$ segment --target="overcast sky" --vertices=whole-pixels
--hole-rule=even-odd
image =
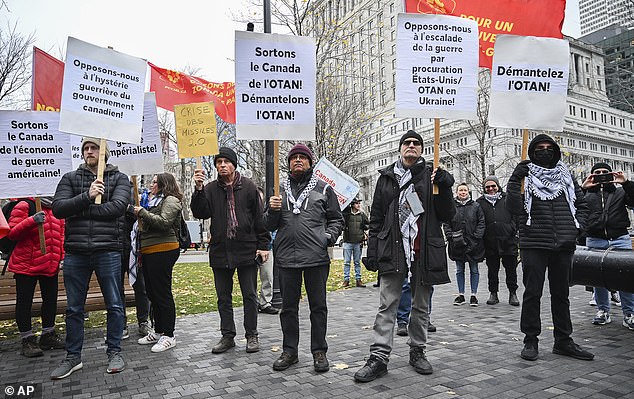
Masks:
[[[25,34],[36,33],[35,46],[60,59],[65,51],[67,37],[71,36],[101,47],[112,46],[115,50],[147,60],[160,67],[181,70],[188,66],[199,69],[198,77],[217,82],[234,80],[234,30],[245,30],[244,24],[233,22],[232,13],[236,14],[243,7],[246,0],[187,0],[175,1],[153,0],[7,0],[10,13],[3,9],[0,13],[1,28],[6,29],[6,21],[18,24],[18,29]],[[568,0],[566,18],[563,29],[564,34],[574,37],[580,36],[578,0]],[[253,19],[261,19],[259,14]]]

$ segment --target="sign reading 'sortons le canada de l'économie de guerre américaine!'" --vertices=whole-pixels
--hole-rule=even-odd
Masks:
[[[147,64],[145,60],[127,55],[111,49],[99,47],[69,36],[67,46],[67,52],[63,80],[59,130],[67,133],[101,138],[130,143],[139,144],[141,139],[145,82]]]
[[[478,30],[476,21],[456,17],[428,14],[398,14],[396,74],[396,114],[400,117],[418,117],[460,119],[476,119],[478,62]]]
[[[0,198],[28,197],[33,196],[49,196],[54,194],[58,183],[62,176],[72,168],[70,150],[70,135],[58,131],[60,113],[45,111],[0,111]]]
[[[143,127],[141,141],[139,145],[126,143],[115,141],[108,141],[108,145],[110,152],[108,163],[118,166],[119,170],[129,176],[162,173],[164,172],[163,156],[158,125],[158,120],[155,93],[149,91],[145,96]],[[84,162],[81,151],[81,137],[76,135],[70,135],[72,153],[73,169],[75,169]]]
[[[493,127],[533,129],[540,130],[563,131],[566,109],[569,74],[569,45],[567,40],[529,36],[499,35],[496,42],[491,73],[491,95],[489,111],[489,125]]]
[[[308,37],[235,31],[236,97],[236,133],[238,139],[291,140],[315,140],[315,126],[316,48],[314,39]]]

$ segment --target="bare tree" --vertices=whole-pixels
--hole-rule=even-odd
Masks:
[[[28,97],[20,96],[20,91],[29,83],[31,76],[31,47],[35,41],[35,37],[33,33],[26,36],[17,31],[17,23],[11,25],[8,21],[5,29],[0,28],[0,102],[7,108],[28,108]],[[6,1],[1,1],[0,8],[4,7],[8,9]]]

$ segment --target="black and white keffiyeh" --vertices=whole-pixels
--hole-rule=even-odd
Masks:
[[[295,214],[299,214],[303,203],[309,195],[311,191],[315,188],[318,180],[316,176],[313,173],[307,185],[304,189],[299,195],[297,199],[293,196],[290,180],[290,177],[287,177],[284,186],[285,191],[287,195],[288,200],[293,206],[292,212]]]
[[[556,198],[563,192],[565,196],[576,227],[579,228],[579,224],[576,218],[576,208],[575,204],[576,198],[574,182],[568,168],[562,161],[558,161],[555,167],[551,169],[541,167],[533,163],[528,163],[529,173],[525,180],[525,192],[524,207],[528,215],[526,225],[531,225],[531,216],[532,198],[534,196],[541,200],[548,201]]]
[[[497,192],[497,193],[490,195],[492,194],[484,194],[484,198],[493,205],[500,199],[502,193],[501,192]]]
[[[418,216],[413,214],[407,201],[406,196],[410,193],[414,191],[414,185],[410,184],[406,189],[400,191],[398,206],[399,220],[400,229],[402,237],[402,241],[408,267],[408,282],[411,277],[411,263],[414,258],[414,241],[418,234],[418,228],[417,224]],[[399,184],[400,189],[403,187],[412,179],[411,168],[405,169],[400,158],[394,166],[394,172]]]

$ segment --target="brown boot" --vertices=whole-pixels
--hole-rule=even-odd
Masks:
[[[342,287],[346,288],[350,286],[348,285],[350,285],[348,280],[344,280],[343,285],[342,283]]]
[[[357,279],[356,282],[356,287],[366,288],[365,287],[367,286],[362,283],[361,279]]]

